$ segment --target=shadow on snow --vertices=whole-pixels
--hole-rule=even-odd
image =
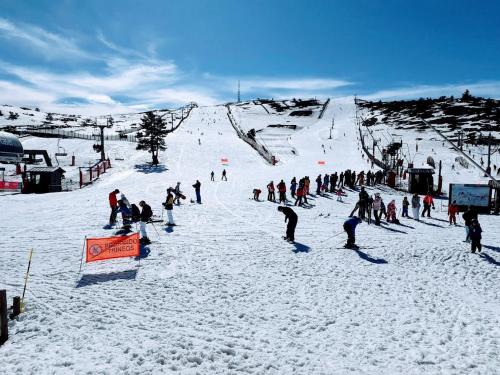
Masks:
[[[369,255],[363,252],[359,249],[353,249],[358,255],[360,258],[374,264],[385,264],[389,263],[384,259],[380,258],[373,258]]]
[[[87,286],[111,281],[122,280],[135,280],[137,274],[137,270],[125,270],[127,271],[114,272],[110,273],[98,274],[92,274],[82,275],[81,279],[77,282],[76,288],[84,287]]]
[[[292,251],[295,253],[308,253],[311,249],[310,247],[306,245],[301,243],[296,242],[293,244],[295,247],[296,248]]]
[[[168,170],[169,169],[165,166],[161,164],[157,165],[156,166],[148,163],[144,164],[138,164],[134,166],[135,170],[142,173],[146,174],[157,173],[162,173]]]
[[[482,258],[487,261],[487,262],[496,266],[500,266],[500,262],[496,260],[489,255],[485,253],[481,253],[480,256]]]

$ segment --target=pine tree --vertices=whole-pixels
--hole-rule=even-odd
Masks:
[[[137,135],[138,139],[137,150],[145,150],[152,154],[152,165],[159,165],[158,152],[161,151],[166,150],[165,137],[169,132],[167,129],[165,120],[160,116],[155,115],[153,112],[148,112],[141,118],[140,130]]]
[[[462,95],[462,99],[461,97],[462,102],[466,102],[471,100],[472,99],[472,95],[471,95],[469,90],[467,88],[463,94]]]

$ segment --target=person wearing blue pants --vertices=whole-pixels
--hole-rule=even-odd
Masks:
[[[201,184],[198,179],[197,181],[196,179],[196,183],[193,185],[192,185],[195,189],[197,203],[200,204],[201,204],[201,197],[200,190]]]
[[[363,221],[357,217],[355,216],[350,218],[344,222],[343,227],[348,236],[347,243],[343,246],[346,248],[356,248],[359,246],[355,245],[355,230],[357,225]]]

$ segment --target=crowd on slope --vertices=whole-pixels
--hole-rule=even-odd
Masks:
[[[385,174],[381,171],[356,172],[348,170],[339,173],[318,175],[315,181],[315,191],[317,196],[327,193],[337,194],[337,201],[342,201],[342,197],[346,195],[346,188],[355,191],[359,187],[358,199],[349,217],[344,223],[343,228],[348,237],[345,247],[350,248],[355,248],[355,230],[357,225],[364,221],[380,226],[383,219],[388,223],[400,224],[396,200],[394,198],[386,205],[379,192],[374,193],[371,197],[366,190],[364,186],[375,186],[384,182]],[[429,193],[421,197],[415,193],[409,200],[406,195],[401,202],[401,217],[420,221],[422,217],[431,218],[431,210],[435,209],[433,196]],[[465,223],[466,241],[471,243],[471,252],[481,251],[481,236],[482,230],[478,220],[477,211],[471,207],[462,215]],[[308,175],[297,180],[296,176],[292,178],[289,185],[289,190],[294,206],[310,207],[307,196],[311,196],[311,181]],[[267,185],[267,201],[276,202],[276,190],[279,194],[278,203],[286,205],[290,202],[287,198],[287,185],[282,178],[276,186],[272,180]],[[294,234],[298,219],[292,208],[279,206],[278,210],[285,214],[285,219],[288,223],[285,239],[294,242]],[[457,215],[460,209],[454,200],[448,207],[448,217],[450,225],[457,225]],[[253,199],[259,201],[261,190],[256,187],[253,191]]]

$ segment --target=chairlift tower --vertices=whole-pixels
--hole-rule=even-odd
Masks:
[[[237,97],[237,102],[240,103],[241,101],[241,97],[240,93],[241,95],[240,86],[240,80],[238,80],[238,84]]]
[[[332,132],[334,125],[334,117],[332,117],[332,122],[331,126],[330,131],[329,139],[332,139]]]
[[[101,156],[100,161],[104,161],[106,158],[105,159],[104,139],[104,129],[107,128],[111,128],[112,126],[112,122],[110,117],[106,117],[106,124],[98,124],[97,118],[95,118],[95,122],[94,127],[95,127],[99,128],[100,132],[100,148]]]

